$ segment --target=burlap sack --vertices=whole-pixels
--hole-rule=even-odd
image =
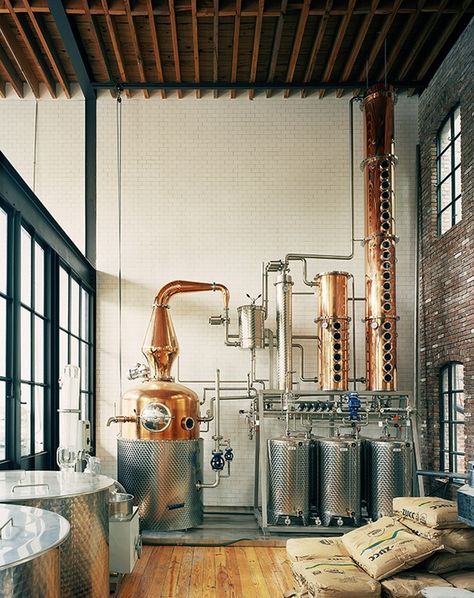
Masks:
[[[381,594],[381,588],[379,583],[371,578],[348,557],[332,557],[332,558],[293,562],[291,566],[294,578],[299,585],[306,589],[311,597],[322,598],[379,598]]]
[[[424,588],[432,586],[439,587],[453,587],[450,583],[444,579],[436,575],[431,574],[424,571],[412,570],[403,572],[382,581],[382,596],[385,598],[423,598],[421,591]]]
[[[409,519],[401,518],[400,521],[412,531],[416,534],[427,539],[438,540],[448,549],[458,552],[469,552],[474,551],[474,529],[465,528],[463,529],[435,529],[415,522]]]
[[[457,528],[466,527],[458,519],[456,502],[434,497],[397,497],[393,499],[393,510],[394,514],[436,529]]]
[[[391,576],[398,572],[411,568],[441,548],[439,542],[428,540],[415,535],[407,528],[399,522],[398,518],[390,517],[384,517],[374,522],[343,535],[342,540],[351,557],[370,575],[375,579],[380,580]]]
[[[431,573],[440,574],[458,571],[466,569],[474,569],[474,552],[459,552],[455,553],[439,552],[439,554],[433,555],[422,564],[424,568]]]
[[[309,560],[321,558],[326,558],[338,556],[349,556],[342,542],[340,537],[314,537],[312,538],[294,538],[287,540],[286,549],[289,557],[291,561]]]
[[[461,572],[453,572],[448,574],[444,574],[443,577],[450,583],[455,587],[465,589],[474,592],[474,571],[465,571]]]

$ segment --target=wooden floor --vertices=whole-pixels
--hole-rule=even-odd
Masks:
[[[138,561],[132,574],[125,576],[116,598],[279,598],[294,585],[285,548],[260,547],[226,547],[218,548],[175,546],[144,546],[142,558]]]

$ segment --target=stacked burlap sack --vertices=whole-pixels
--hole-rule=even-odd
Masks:
[[[353,530],[341,537],[289,539],[287,543],[287,551],[291,561],[292,571],[301,597],[330,598],[370,598],[383,596],[389,598],[422,598],[421,589],[432,586],[472,588],[474,579],[464,573],[459,575],[459,569],[474,568],[474,529],[461,529],[457,519],[456,503],[441,499],[400,498],[394,500],[394,516],[382,518],[375,522]]]

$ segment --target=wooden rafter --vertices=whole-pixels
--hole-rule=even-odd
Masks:
[[[254,38],[251,63],[250,76],[249,82],[254,83],[256,79],[257,70],[260,47],[261,32],[262,28],[263,18],[264,4],[265,0],[258,0],[258,12],[256,18]],[[254,90],[249,90],[249,99],[253,99],[255,94]]]
[[[10,0],[4,0],[4,3],[10,14],[19,33],[21,38],[27,49],[30,58],[40,71],[42,78],[51,96],[54,98],[56,97],[55,83],[43,58],[41,53],[34,42],[31,32],[27,29],[27,25],[22,22],[21,16],[16,13]]]
[[[91,13],[88,0],[83,0],[83,4],[86,18],[87,18],[88,24],[93,36],[96,47],[97,54],[102,62],[106,72],[109,81],[113,80],[112,72],[105,47],[99,30],[96,24],[95,18]],[[111,90],[111,95],[115,98],[115,91]]]
[[[267,82],[273,82],[276,70],[277,62],[280,49],[283,29],[288,2],[288,0],[281,0],[281,5],[280,12],[275,30],[272,48],[270,64],[267,78]],[[265,97],[270,98],[272,94],[272,90],[268,89]]]
[[[417,38],[416,42],[408,56],[399,71],[399,75],[398,76],[399,80],[407,75],[411,68],[416,57],[425,43],[428,37],[435,27],[440,17],[440,13],[438,12],[429,17],[421,34]],[[440,6],[440,11],[442,11],[449,0],[443,0]]]
[[[193,50],[194,74],[194,82],[200,82],[200,71],[199,48],[198,21],[197,16],[197,0],[191,0],[191,18],[192,28]],[[201,98],[201,90],[197,89],[196,92],[196,98]]]
[[[241,4],[242,0],[236,0],[236,14],[234,18],[233,43],[232,59],[231,74],[231,82],[235,83],[237,79],[238,58],[239,50],[240,27],[241,21]],[[236,96],[236,91],[234,88],[230,93],[230,96],[233,100]]]
[[[28,85],[36,98],[40,98],[40,93],[39,82],[31,67],[29,59],[25,55],[9,26],[7,19],[4,15],[0,15],[0,40],[4,41],[11,54],[14,58]]]
[[[350,0],[347,9],[347,13],[341,20],[336,38],[328,61],[323,76],[323,81],[325,82],[329,81],[346,32],[348,26],[355,6],[356,0]],[[320,90],[319,95],[320,99],[324,97],[325,90]]]
[[[126,82],[127,78],[125,70],[121,47],[119,42],[115,24],[110,14],[107,0],[101,0],[105,18],[107,30],[112,44],[113,50],[120,76],[122,82]],[[125,93],[130,97],[130,91],[125,89]]]
[[[159,82],[164,82],[163,71],[162,66],[156,25],[154,12],[153,11],[152,0],[147,0],[147,13],[149,21],[155,64],[157,72],[157,77]],[[162,100],[167,98],[166,90],[163,89],[160,91]]]
[[[178,40],[177,27],[174,0],[169,0],[169,15],[171,28],[171,32],[173,53],[175,68],[175,72],[176,82],[181,82],[181,75]],[[183,93],[181,89],[177,89],[177,94],[179,99],[183,98]]]
[[[308,17],[311,1],[312,0],[304,0],[303,6],[300,13],[296,32],[286,77],[286,82],[292,83],[301,47],[301,45]],[[284,99],[288,98],[291,90],[287,89],[284,92]]]
[[[17,95],[21,98],[23,98],[23,83],[19,77],[10,59],[0,44],[0,63],[6,72],[8,76],[9,80]]]
[[[146,82],[146,78],[143,60],[141,51],[134,22],[133,17],[131,13],[131,9],[130,0],[125,0],[125,6],[127,15],[127,19],[133,46],[137,62],[140,79],[140,81],[144,83]],[[143,91],[145,98],[149,98],[150,94],[148,90],[144,89]]]
[[[6,86],[5,82],[1,79],[0,80],[0,97],[5,98],[6,98]]]
[[[213,20],[213,81],[216,82],[218,81],[218,73],[219,41],[219,0],[213,0],[214,11]],[[219,95],[218,89],[214,89],[213,96],[217,99]]]
[[[324,14],[323,14],[319,23],[318,30],[314,40],[304,77],[304,83],[310,82],[312,77],[316,63],[317,58],[330,16],[333,0],[327,0]],[[306,91],[304,88],[301,92],[301,98],[306,97]]]
[[[353,45],[349,56],[344,68],[341,78],[342,82],[348,81],[351,73],[360,51],[362,45],[364,41],[371,23],[380,0],[372,0],[370,12],[365,16]],[[342,97],[344,89],[338,89],[336,92],[336,97]]]
[[[42,48],[48,59],[54,73],[65,95],[69,99],[71,96],[70,89],[70,85],[63,67],[50,37],[45,26],[41,21],[41,15],[36,15],[32,10],[29,0],[23,0],[26,9],[34,30]]]

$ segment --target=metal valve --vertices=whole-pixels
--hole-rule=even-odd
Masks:
[[[227,320],[226,318],[221,315],[217,315],[219,316],[210,316],[209,319],[209,324],[215,326],[224,325]]]
[[[210,462],[211,468],[215,471],[222,471],[225,465],[225,461],[223,457],[223,454],[221,450],[213,450],[212,453],[212,457]]]
[[[149,374],[150,371],[148,366],[144,364],[137,363],[134,367],[129,369],[127,378],[130,380],[138,379],[139,378],[147,378]]]
[[[225,449],[224,456],[225,461],[230,462],[232,461],[234,457],[233,450],[231,447],[229,447]]]

